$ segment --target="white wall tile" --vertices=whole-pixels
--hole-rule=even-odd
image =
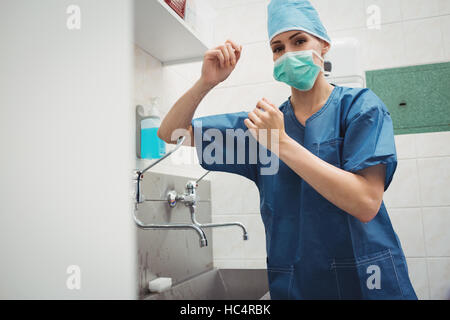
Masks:
[[[450,300],[450,258],[428,258],[427,260],[429,276],[430,290],[430,298],[438,300]]]
[[[159,163],[153,167],[152,166],[151,172],[164,174],[182,176],[186,177],[199,178],[206,171],[199,166],[193,166],[189,167],[185,166],[177,166],[166,163],[163,162]],[[142,169],[151,164],[153,161],[145,161],[146,165],[139,165],[138,167]],[[141,160],[140,163],[144,163]]]
[[[389,209],[389,215],[394,228],[401,242],[406,257],[425,257],[425,245],[422,222],[421,209],[419,208],[404,208],[400,209]]]
[[[421,158],[425,157],[429,157],[450,156],[450,132],[434,132],[432,133],[427,133],[415,134],[415,142],[417,153],[417,157]]]
[[[443,44],[445,52],[445,60],[448,61],[450,60],[450,15],[447,15],[440,18],[441,30],[442,34]],[[445,1],[450,4],[450,1],[446,0]]]
[[[407,262],[409,274],[410,279],[417,296],[419,300],[429,300],[429,284],[427,270],[427,263],[425,258],[407,258]]]
[[[244,243],[245,249],[245,259],[265,259],[266,255],[266,243],[264,227],[260,214],[255,214],[253,215],[247,215],[247,219],[248,223],[247,227],[249,236],[249,239]]]
[[[396,135],[395,138],[395,142],[397,153],[397,158],[400,159],[414,159],[417,157],[416,144],[416,135],[412,134],[406,134],[402,135]]]
[[[417,159],[419,173],[421,197],[423,206],[449,206],[450,204],[450,186],[450,157],[444,157],[440,158]]]
[[[162,84],[160,80],[162,77],[162,64],[156,59],[137,46],[134,46],[134,100],[135,104],[144,104],[149,102],[149,98],[156,95],[162,91]]]
[[[438,13],[442,15],[449,15],[450,13],[450,1],[446,0],[437,0],[438,2]]]
[[[360,69],[365,70],[370,69],[369,56],[370,52],[368,48],[369,47],[368,38],[367,32],[368,32],[367,28],[363,27],[361,28],[348,29],[344,30],[330,31],[329,35],[332,41],[336,41],[337,39],[344,38],[353,38],[359,41],[360,47],[360,58],[361,64]]]
[[[366,59],[367,63],[365,68],[369,70],[397,67],[405,64],[405,44],[404,40],[405,38],[403,30],[402,23],[394,23],[392,24],[382,25],[380,29],[367,29],[367,46],[364,52],[367,54]]]
[[[252,181],[246,178],[236,174],[221,172],[216,172],[213,178],[211,178],[212,208],[214,215],[225,215],[234,214],[238,215],[243,214],[255,214],[259,213],[259,192],[256,184]]]
[[[210,115],[228,113],[246,111],[252,110],[252,106],[256,105],[257,97],[250,92],[245,90],[249,86],[238,86],[234,87],[218,87],[213,89],[204,99],[197,110],[201,115]]]
[[[246,267],[246,260],[238,259],[214,259],[213,264],[215,268],[222,269],[245,269]]]
[[[373,5],[378,6],[380,12],[381,24],[391,23],[396,22],[402,22],[402,12],[401,1],[397,0],[364,0],[365,4],[366,14],[368,8]]]
[[[425,235],[425,242],[428,256],[432,256],[436,257],[441,256],[445,256],[450,257],[450,207],[430,207],[422,209],[423,213],[423,220]]]
[[[164,66],[164,70],[170,70],[175,72],[185,79],[187,81],[192,85],[200,78],[203,61],[199,61],[197,62],[193,62],[176,64]]]
[[[227,8],[219,11],[217,18],[215,32],[215,42],[217,46],[229,39],[238,43],[239,44],[245,44],[259,42],[268,42],[267,23],[267,6],[266,2],[250,2],[250,3],[236,7]]]
[[[419,18],[433,17],[439,15],[439,3],[438,5],[439,0],[425,0],[427,1],[419,0],[401,0],[402,11],[404,20],[421,19]]]
[[[289,86],[280,82],[273,81],[261,84],[230,87],[218,87],[212,90],[204,99],[199,106],[194,117],[200,116],[244,111],[251,111],[255,108],[258,101],[265,97],[271,102],[277,106],[279,106],[286,101],[291,94],[291,90]]]
[[[359,0],[341,0],[337,1],[323,0],[315,0],[311,2],[318,12],[321,20],[327,30],[331,31],[354,28],[363,27],[366,25],[366,9],[363,1]]]
[[[216,172],[213,177],[211,181],[212,205],[213,214],[217,216],[220,215],[239,214],[243,214],[242,209],[242,200],[240,196],[242,195],[242,190],[240,187],[240,183],[246,178],[233,174],[222,172]]]
[[[420,207],[419,181],[418,177],[416,161],[414,158],[410,160],[398,160],[398,165],[390,186],[384,195],[384,201],[386,206],[390,208],[407,207]]]
[[[162,89],[158,96],[161,97],[161,117],[163,118],[165,115],[182,95],[192,87],[193,83],[191,83],[172,69],[162,68],[162,77],[158,79],[162,84]]]
[[[239,259],[241,260],[245,258],[245,249],[242,228],[235,226],[230,227],[223,227],[213,228],[212,232],[213,236],[213,259]],[[238,215],[216,216],[212,215],[212,223],[242,222],[246,227],[248,224],[248,218],[244,215]]]
[[[241,58],[234,70],[231,74],[228,79],[221,83],[218,87],[225,87],[266,82],[273,81],[273,55],[269,45],[266,41],[252,44],[243,45]]]
[[[266,260],[265,258],[263,259],[248,259],[244,260],[245,268],[248,269],[266,269],[267,267]]]
[[[404,59],[408,65],[413,65],[430,63],[441,62],[444,60],[444,51],[443,40],[441,30],[441,18],[430,18],[430,19],[407,21],[403,22],[405,45],[405,54]]]

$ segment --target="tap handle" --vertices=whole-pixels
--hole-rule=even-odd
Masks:
[[[211,172],[212,171],[208,171],[203,175],[199,178],[199,179],[194,182],[197,184],[198,184],[198,182],[202,180],[205,176]]]
[[[163,158],[158,159],[146,168],[141,172],[141,175],[145,173],[147,171],[152,167],[169,156],[179,148],[183,143],[186,138],[185,136],[181,136],[177,139],[177,143],[175,148],[171,150],[162,157]]]

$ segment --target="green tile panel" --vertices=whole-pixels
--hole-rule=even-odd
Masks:
[[[442,63],[398,68],[381,70],[370,71],[366,71],[367,86],[377,94],[386,105],[391,115],[393,122],[395,134],[403,134],[433,132],[444,131],[450,131],[450,62]]]

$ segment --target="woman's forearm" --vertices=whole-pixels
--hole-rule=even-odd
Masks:
[[[182,143],[185,145],[194,146],[194,135],[192,131],[191,124],[196,109],[206,94],[214,87],[221,82],[225,81],[234,69],[241,56],[242,47],[228,39],[225,43],[207,51],[204,56],[200,79],[175,103],[163,120],[157,133],[159,138],[170,144],[175,143],[179,135],[171,137],[176,129],[180,129],[189,130],[190,140]],[[182,131],[180,135],[185,135]]]
[[[316,156],[287,135],[280,142],[278,155],[280,159],[325,198],[338,207],[363,222],[368,222],[375,216],[379,209],[380,201],[373,194],[370,184],[363,176],[349,172],[334,166]]]
[[[200,78],[172,107],[163,120],[157,134],[163,140],[168,143],[176,143],[176,139],[172,139],[172,133],[177,129],[187,129],[189,128],[195,112],[199,104],[206,95],[213,87],[207,84]]]

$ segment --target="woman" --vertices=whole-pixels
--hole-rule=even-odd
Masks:
[[[228,129],[250,129],[253,138],[280,160],[276,174],[263,174],[261,161],[234,164],[219,162],[209,164],[201,161],[202,167],[208,170],[236,173],[254,181],[260,192],[261,214],[266,232],[267,266],[271,299],[417,299],[409,278],[406,262],[399,239],[393,229],[383,201],[383,194],[390,184],[397,166],[397,160],[392,123],[389,112],[381,100],[370,89],[355,89],[331,85],[326,80],[323,73],[323,58],[330,48],[331,42],[315,10],[308,1],[294,0],[272,0],[268,8],[268,22],[269,38],[274,60],[274,78],[291,86],[292,95],[278,108],[265,99],[259,100],[254,111],[223,114],[192,119],[196,108],[204,96],[216,85],[227,78],[240,58],[242,47],[230,41],[206,53],[200,79],[173,107],[164,120],[157,134],[170,144],[177,140],[170,136],[175,128],[189,128],[190,145],[196,147],[200,159],[213,136],[208,129],[217,129],[227,138],[231,137]],[[236,151],[223,143],[222,155]],[[194,145],[194,130],[201,134]]]

